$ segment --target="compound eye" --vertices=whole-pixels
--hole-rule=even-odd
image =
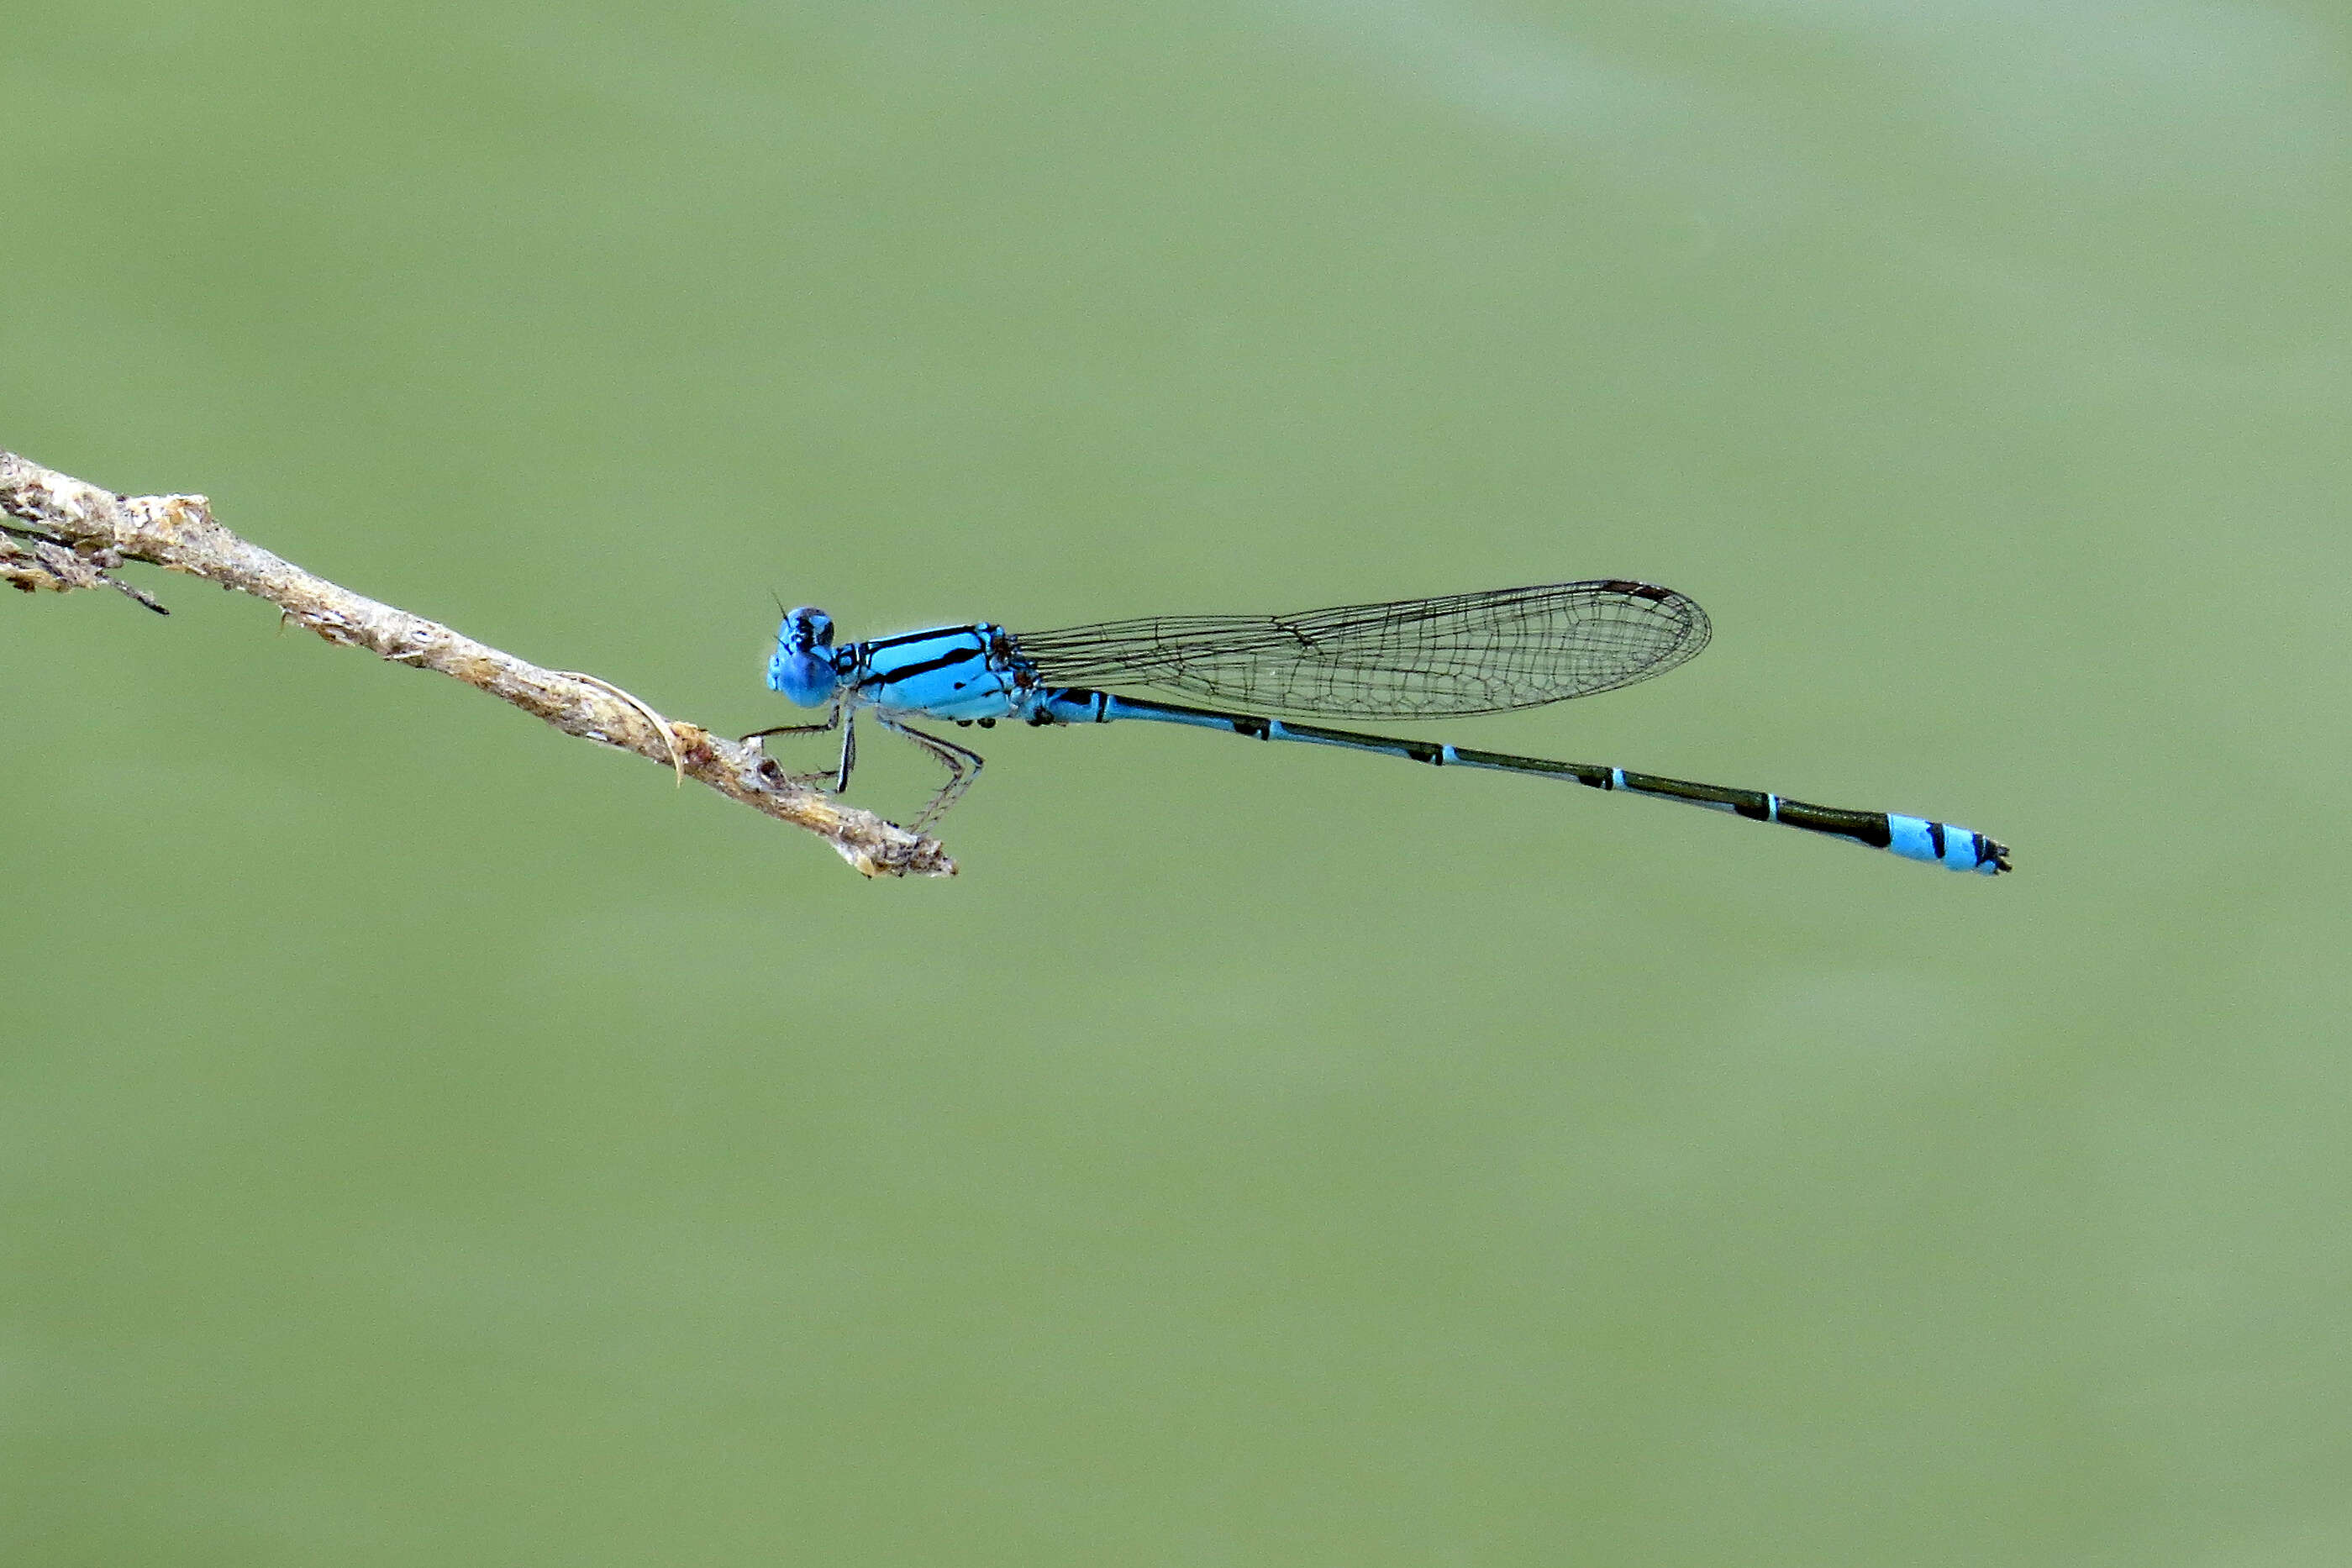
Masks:
[[[830,647],[834,642],[835,627],[832,619],[826,613],[814,606],[801,606],[787,612],[786,619],[793,628],[793,640],[800,648]]]

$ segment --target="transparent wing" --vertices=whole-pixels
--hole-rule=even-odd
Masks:
[[[1017,647],[1050,685],[1089,687],[1139,686],[1205,697],[1255,711],[1313,716],[1455,717],[1538,706],[1628,685],[1675,668],[1701,651],[1711,635],[1708,618],[1695,602],[1668,589],[1637,582],[1608,580],[1532,586],[1266,616],[1171,616],[1109,622],[1017,637]]]

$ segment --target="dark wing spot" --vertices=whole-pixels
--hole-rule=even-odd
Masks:
[[[1662,602],[1675,596],[1674,591],[1653,584],[1631,580],[1609,580],[1600,584],[1602,589],[1629,596]]]

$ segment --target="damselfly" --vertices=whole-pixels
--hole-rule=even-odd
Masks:
[[[1149,617],[1021,635],[987,622],[940,627],[835,647],[834,623],[823,610],[804,606],[785,612],[766,674],[769,687],[802,707],[830,709],[822,723],[772,727],[746,736],[843,731],[834,788],[846,790],[856,759],[855,720],[863,710],[941,763],[950,777],[916,823],[918,828],[951,806],[977,776],[983,760],[967,748],[909,725],[913,718],[988,727],[1003,719],[1041,726],[1137,719],[1219,730],[1258,740],[1300,742],[1398,756],[1423,763],[1527,773],[1703,806],[1844,838],[1957,870],[1993,874],[2010,869],[2007,847],[1969,829],[1916,816],[1813,805],[1768,793],[1684,781],[1615,767],[1547,760],[1300,723],[1276,714],[1419,720],[1460,717],[1538,706],[1626,686],[1684,664],[1707,644],[1711,624],[1696,603],[1664,587],[1605,579],[1270,616]],[[1246,710],[1234,711],[1118,695],[1112,686],[1194,694]]]

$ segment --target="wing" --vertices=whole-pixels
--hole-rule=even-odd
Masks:
[[[1206,697],[1250,710],[1308,716],[1454,717],[1533,707],[1622,687],[1671,669],[1700,652],[1710,637],[1710,622],[1696,603],[1668,589],[1632,581],[1606,580],[1533,586],[1267,616],[1174,616],[1109,622],[1017,637],[1017,646],[1048,684],[1087,687],[1139,686]]]

